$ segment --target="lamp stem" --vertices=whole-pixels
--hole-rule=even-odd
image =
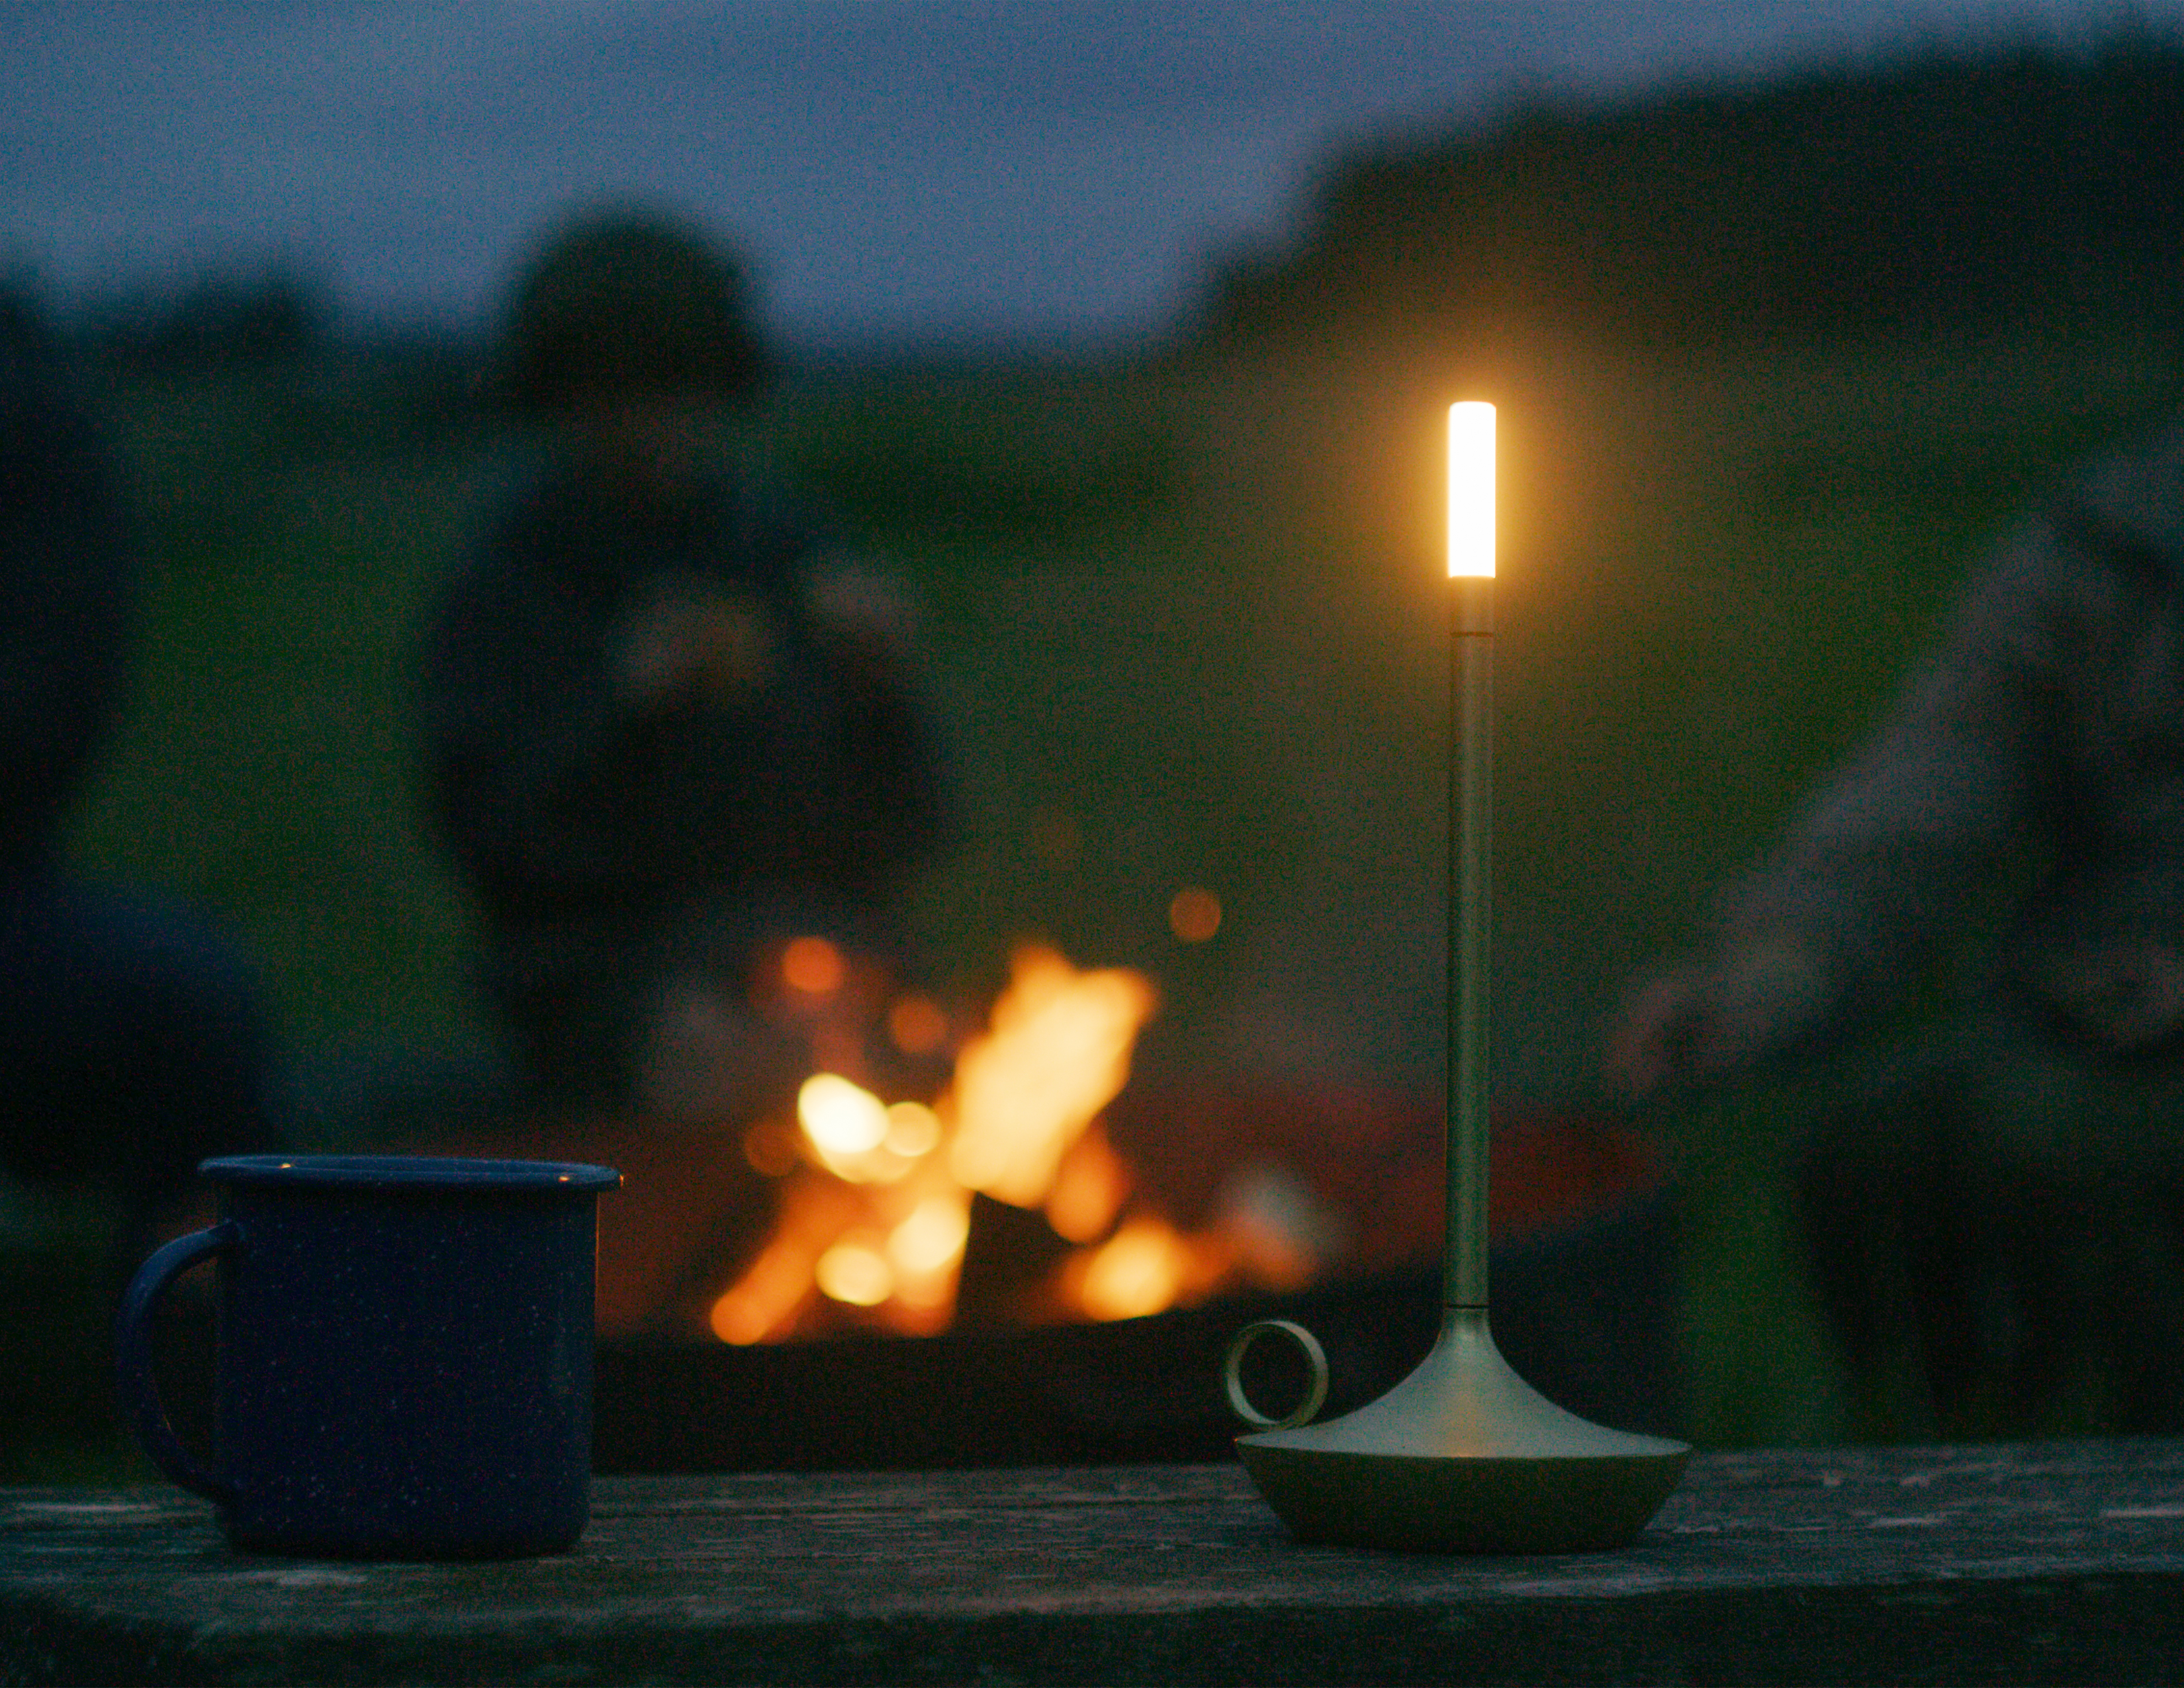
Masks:
[[[1451,706],[1448,874],[1446,1192],[1443,1298],[1446,1307],[1485,1310],[1488,1302],[1488,1249],[1490,956],[1493,721],[1493,577],[1457,576],[1451,583]]]

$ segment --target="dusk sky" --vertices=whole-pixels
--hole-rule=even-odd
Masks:
[[[323,277],[353,317],[472,326],[489,319],[513,266],[542,228],[588,200],[636,196],[691,213],[734,245],[749,265],[768,331],[794,345],[956,340],[1067,347],[1155,332],[1187,307],[1223,255],[1281,240],[1323,165],[1346,142],[1479,122],[1524,97],[1611,97],[1683,81],[1743,77],[1925,42],[1970,42],[2009,32],[2070,42],[2098,33],[2120,7],[2076,0],[0,0],[0,263],[26,270],[64,298],[171,283],[213,266],[287,262]],[[2184,0],[2142,0],[2137,15],[2184,25]]]

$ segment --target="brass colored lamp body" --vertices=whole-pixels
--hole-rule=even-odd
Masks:
[[[1633,1540],[1680,1479],[1691,1449],[1680,1442],[1610,1429],[1576,1417],[1545,1399],[1508,1368],[1491,1340],[1487,1307],[1488,1024],[1492,727],[1493,582],[1490,577],[1451,579],[1451,705],[1447,1195],[1442,1329],[1433,1351],[1401,1384],[1369,1405],[1329,1423],[1267,1429],[1238,1438],[1239,1456],[1269,1505],[1301,1540],[1412,1550],[1459,1552],[1558,1552],[1611,1549]],[[1230,1354],[1232,1375],[1247,1332]]]

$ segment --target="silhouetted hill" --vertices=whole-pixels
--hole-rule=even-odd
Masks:
[[[1711,87],[1602,113],[1526,109],[1496,125],[1404,150],[1366,151],[1338,162],[1314,200],[1306,240],[1293,254],[1230,267],[1217,278],[1208,325],[1217,331],[1313,327],[1367,317],[1504,319],[1561,323],[1674,339],[1743,332],[1821,333],[2087,311],[2172,316],[2184,296],[2184,45],[2134,30],[2084,55],[2025,47],[1974,57],[1930,54],[1755,87]]]

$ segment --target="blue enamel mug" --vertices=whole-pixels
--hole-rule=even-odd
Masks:
[[[217,1189],[218,1223],[161,1247],[142,1267],[124,1298],[116,1335],[119,1396],[148,1454],[170,1479],[216,1501],[230,1543],[238,1550],[312,1556],[434,1559],[513,1557],[557,1552],[573,1546],[588,1518],[597,1194],[620,1185],[617,1172],[588,1165],[432,1157],[258,1155],[206,1160],[198,1169]],[[213,1459],[203,1466],[176,1438],[152,1378],[150,1325],[159,1299],[185,1270],[216,1262],[217,1346]]]

